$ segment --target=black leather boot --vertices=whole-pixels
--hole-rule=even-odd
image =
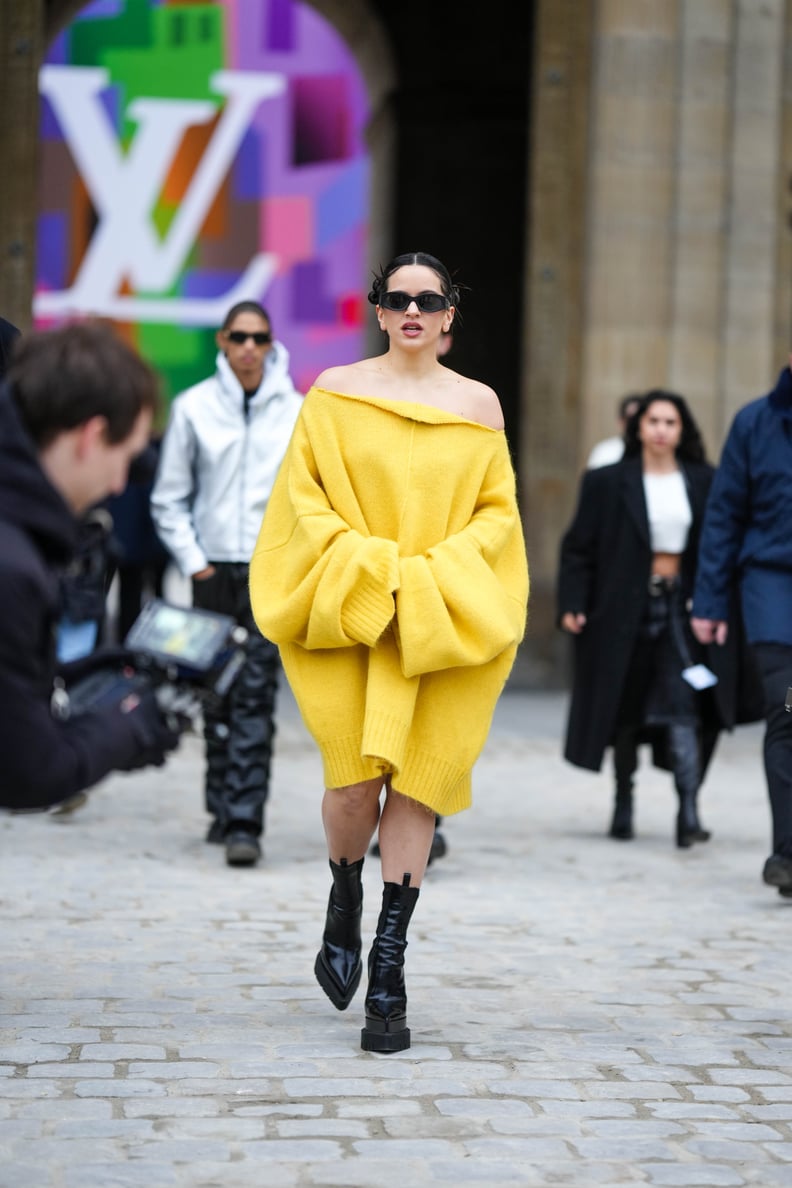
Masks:
[[[610,837],[620,840],[630,840],[634,837],[633,822],[633,799],[631,791],[622,791],[617,789],[612,820],[609,830]]]
[[[314,969],[319,984],[338,1010],[345,1010],[357,990],[362,974],[361,948],[362,878],[363,858],[350,865],[344,857],[339,864],[329,861],[334,883],[330,892],[322,947],[317,956]]]
[[[676,827],[676,845],[681,848],[690,848],[695,842],[705,842],[709,840],[712,832],[702,827],[698,817],[696,794],[684,793],[680,795],[680,804]]]
[[[690,848],[694,843],[709,841],[711,833],[701,826],[698,816],[697,802],[701,768],[700,751],[697,734],[693,727],[675,725],[669,728],[669,739],[675,784],[679,801],[679,809],[676,825],[676,843],[679,848]]]
[[[410,1031],[407,1026],[406,1011],[407,1002],[404,974],[404,955],[407,943],[407,930],[419,893],[419,888],[410,888],[410,874],[405,874],[403,884],[384,882],[382,907],[377,927],[377,931],[368,960],[369,983],[365,1003],[365,1025],[361,1033],[362,1050],[386,1053],[405,1050],[410,1047]]]

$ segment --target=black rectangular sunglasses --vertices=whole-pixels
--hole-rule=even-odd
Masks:
[[[272,334],[268,332],[247,332],[239,330],[225,332],[227,337],[232,342],[239,345],[244,344],[248,339],[252,339],[256,345],[261,346],[272,342]]]
[[[421,312],[428,313],[436,313],[449,308],[449,300],[444,295],[431,291],[425,291],[418,294],[409,294],[405,292],[396,290],[381,294],[379,303],[382,308],[395,312],[403,312],[409,307],[410,303],[414,301]]]

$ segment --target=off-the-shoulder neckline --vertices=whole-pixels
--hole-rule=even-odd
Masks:
[[[463,424],[474,426],[492,433],[504,433],[503,429],[496,429],[481,422],[433,405],[365,394],[342,392],[315,384],[308,390],[384,408],[395,411],[408,418],[422,420],[430,423]]]

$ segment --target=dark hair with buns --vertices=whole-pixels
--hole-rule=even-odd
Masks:
[[[460,295],[458,286],[454,283],[446,266],[433,255],[421,252],[399,254],[384,268],[375,274],[367,301],[377,306],[380,302],[380,295],[388,291],[388,280],[393,273],[402,267],[414,265],[424,266],[434,271],[440,281],[442,293],[456,309],[459,305]]]

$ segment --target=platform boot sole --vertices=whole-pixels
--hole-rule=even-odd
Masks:
[[[366,1015],[365,1024],[361,1032],[361,1048],[365,1051],[388,1053],[406,1050],[410,1047],[411,1039],[411,1034],[405,1018],[399,1019],[380,1019]]]

